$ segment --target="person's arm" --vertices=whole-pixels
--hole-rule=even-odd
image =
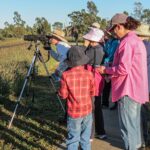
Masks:
[[[104,57],[104,54],[103,47],[98,47],[100,48],[94,49],[95,51],[94,57],[95,63],[94,62],[95,66],[99,66],[102,62]]]
[[[51,55],[56,61],[60,62],[62,60],[63,56],[59,53],[58,53],[52,49],[49,51]]]
[[[119,75],[127,75],[130,71],[132,64],[133,50],[131,46],[130,47],[130,43],[125,43],[122,45],[123,46],[119,48],[119,52],[117,56],[119,60],[118,65],[116,66],[110,67],[106,67],[105,72],[106,74],[110,74],[114,76],[115,77]]]
[[[64,75],[63,73],[60,83],[60,87],[58,92],[59,96],[63,99],[66,99],[68,96],[68,90],[67,86]]]
[[[101,64],[104,58],[104,54],[103,47],[100,52],[100,57],[99,55],[100,59],[99,57],[100,64]]]

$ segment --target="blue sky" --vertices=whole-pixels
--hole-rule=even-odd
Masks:
[[[28,25],[32,26],[35,21],[36,16],[37,17],[44,17],[52,24],[57,21],[59,21],[67,25],[70,19],[66,16],[71,12],[76,11],[87,8],[87,1],[89,0],[1,0],[0,5],[0,28],[4,28],[4,22],[7,21],[10,23],[13,23],[13,15],[14,11],[18,11],[22,18]],[[129,12],[129,13],[133,12],[134,7],[134,3],[136,0],[94,0],[93,1],[96,5],[99,11],[99,16],[105,18],[110,19],[114,14],[118,12],[122,12],[125,10]],[[150,0],[138,0],[138,1],[142,3],[144,9],[146,8],[150,8]]]

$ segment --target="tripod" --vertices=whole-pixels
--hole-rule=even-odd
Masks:
[[[54,84],[53,83],[52,77],[51,77],[49,72],[45,63],[42,55],[40,51],[39,46],[40,43],[37,41],[35,44],[35,49],[36,49],[31,63],[25,79],[23,86],[18,99],[17,102],[17,103],[14,110],[13,114],[8,126],[8,129],[10,129],[16,113],[18,107],[20,103],[21,98],[23,94],[25,88],[31,74],[32,70],[33,69],[35,64],[38,59],[42,62],[43,65],[48,76],[50,82],[57,96],[57,98],[64,113],[65,113],[65,109],[58,94],[57,95],[57,91]],[[31,46],[30,47],[31,49]]]

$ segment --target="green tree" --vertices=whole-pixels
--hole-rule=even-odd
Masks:
[[[122,12],[128,16],[130,14],[126,11]]]
[[[105,29],[108,24],[108,21],[104,18],[103,18],[100,23],[101,25],[101,29]]]
[[[27,25],[26,25],[25,29],[26,27],[26,34],[35,34],[33,28]]]
[[[150,9],[145,9],[144,8],[143,13],[141,17],[143,22],[148,23],[146,24],[150,24]]]
[[[142,17],[143,7],[141,2],[135,2],[134,5],[134,13],[132,15],[135,19],[136,17],[136,19],[141,21],[142,19]]]
[[[96,16],[98,14],[98,10],[94,2],[92,1],[88,1],[87,4],[88,12],[91,14]]]
[[[15,34],[15,26],[12,24],[8,24],[10,23],[6,22],[4,23],[5,27],[2,32],[2,36],[5,37],[10,37],[8,38],[13,37],[15,36],[14,32]]]
[[[24,27],[24,26],[26,22],[21,19],[21,15],[16,11],[14,13],[13,21],[14,19],[15,26],[16,26],[19,27],[17,26],[23,27]]]
[[[62,31],[63,27],[63,23],[59,22],[55,22],[52,26],[53,26],[53,29],[61,29]]]
[[[50,33],[51,29],[51,26],[48,22],[44,17],[40,18],[38,16],[35,20],[35,24],[33,26],[34,31],[38,34],[46,34]]]
[[[19,38],[23,36],[26,32],[25,25],[25,20],[24,22],[21,18],[21,15],[17,12],[15,10],[13,20],[14,20],[14,24],[10,24],[7,22],[4,23],[5,27],[2,33],[4,37],[19,37]]]
[[[68,15],[68,16],[71,20],[70,24],[72,25],[70,26],[77,28],[79,32],[79,33],[83,33],[87,32],[88,27],[91,26],[92,23],[95,22],[101,23],[101,18],[98,16],[97,15],[98,11],[96,5],[93,3],[95,2],[89,1],[87,3],[87,9],[88,9],[86,13],[85,9],[83,9],[80,11],[75,11],[69,14]]]

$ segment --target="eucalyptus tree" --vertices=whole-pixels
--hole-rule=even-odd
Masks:
[[[74,27],[78,29],[79,33],[83,33],[82,34],[86,32],[87,32],[88,27],[91,26],[92,23],[95,22],[101,23],[101,19],[98,15],[97,17],[98,11],[98,10],[94,2],[92,1],[88,1],[87,4],[87,11],[84,9],[83,9],[79,11],[73,11],[72,13],[68,14],[68,16],[71,20],[71,22],[70,23],[73,28],[74,28]]]
[[[53,29],[61,29],[62,31],[63,27],[63,23],[59,22],[55,22],[52,26],[53,26]]]
[[[145,9],[144,8],[143,13],[141,17],[143,22],[149,24],[150,24],[150,9]]]
[[[37,17],[36,19],[35,17],[35,24],[33,26],[33,30],[38,34],[46,34],[50,33],[51,29],[51,26],[45,18],[43,17],[39,18],[41,17]]]

